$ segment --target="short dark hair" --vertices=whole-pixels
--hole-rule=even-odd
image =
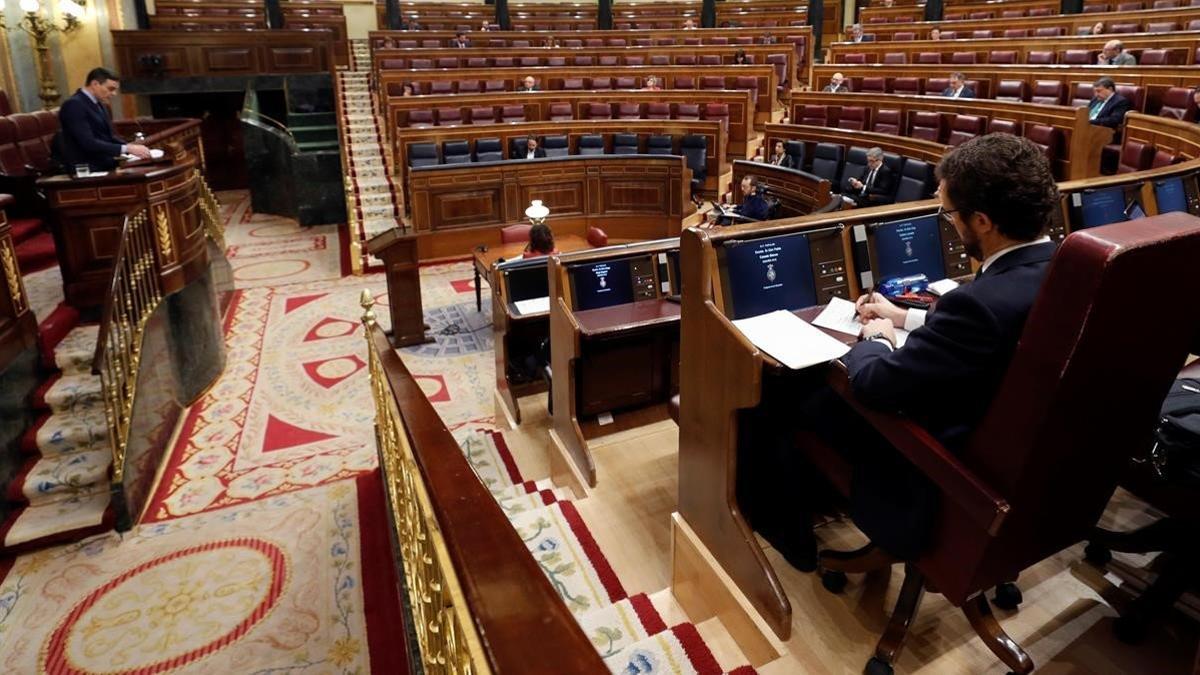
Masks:
[[[532,226],[530,230],[529,250],[533,252],[548,254],[552,252],[555,246],[553,233],[550,227],[543,223],[539,223]]]
[[[1049,163],[1039,147],[1027,139],[1003,133],[994,133],[972,139],[956,147],[944,156],[936,170],[938,180],[943,181],[947,198],[965,219],[972,213],[986,213],[1002,234],[1011,239],[1026,241],[1034,240],[1044,232],[1050,215],[1059,203],[1059,194]]]
[[[753,188],[757,189],[761,187],[762,183],[761,179],[755,175],[751,174],[747,174],[747,175],[743,177],[742,181],[749,180]]]
[[[113,71],[103,67],[97,67],[89,71],[85,80],[85,85],[89,85],[94,81],[103,84],[109,80],[120,81],[121,79],[119,75]]]
[[[1094,87],[1103,87],[1111,90],[1115,90],[1116,85],[1114,80],[1110,77],[1105,76],[1097,79],[1094,83]]]

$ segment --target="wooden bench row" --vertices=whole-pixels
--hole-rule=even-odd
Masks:
[[[884,41],[894,41],[897,33],[904,35],[913,33],[916,39],[928,39],[931,30],[935,28],[944,33],[949,31],[955,36],[968,36],[975,30],[1028,30],[1031,37],[1037,30],[1058,28],[1063,36],[1076,35],[1082,29],[1090,29],[1098,22],[1103,22],[1106,27],[1115,24],[1136,24],[1140,26],[1155,23],[1177,23],[1184,27],[1192,20],[1200,17],[1195,8],[1163,8],[1157,9],[1120,11],[1101,14],[1055,14],[1043,16],[1009,17],[999,17],[992,19],[926,22],[921,21],[899,24],[878,24],[864,25],[864,35],[867,40]]]

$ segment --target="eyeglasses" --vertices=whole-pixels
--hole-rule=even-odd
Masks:
[[[950,215],[961,211],[961,209],[955,209],[947,210],[940,206],[939,207],[937,213],[939,219],[949,225],[953,225],[953,219]]]

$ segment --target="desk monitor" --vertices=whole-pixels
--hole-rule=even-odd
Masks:
[[[1198,190],[1195,173],[1158,180],[1154,182],[1154,188],[1158,213],[1179,212],[1189,213],[1193,215],[1200,215],[1200,190]]]
[[[538,259],[509,266],[501,266],[500,271],[504,278],[505,287],[507,291],[507,301],[511,303],[530,299],[548,297],[549,293],[548,282],[547,258]]]
[[[862,266],[866,272],[862,277],[863,286],[878,285],[885,280],[922,274],[931,282],[947,278],[957,278],[969,275],[971,271],[969,257],[957,233],[951,224],[944,222],[935,212],[898,220],[868,225],[864,233],[867,243],[868,264]]]
[[[1072,231],[1128,221],[1127,208],[1131,197],[1140,192],[1140,184],[1132,186],[1117,186],[1085,190],[1071,195],[1073,208],[1072,221]]]
[[[657,258],[650,253],[626,258],[614,258],[568,265],[574,310],[578,311],[613,306],[657,297],[658,293],[655,287],[655,270]]]
[[[781,309],[794,310],[826,302],[833,296],[847,298],[849,294],[845,264],[845,251],[842,237],[844,226],[754,239],[725,241],[718,250],[718,261],[727,317],[738,319],[758,315]]]

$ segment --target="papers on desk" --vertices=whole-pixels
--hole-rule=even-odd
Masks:
[[[800,369],[838,359],[849,351],[848,347],[786,310],[779,310],[765,314],[733,321],[734,325],[757,347],[791,369]]]
[[[826,307],[813,321],[813,325],[843,333],[856,336],[860,335],[862,326],[857,317],[855,303],[834,296]],[[901,329],[896,329],[897,346],[903,346],[908,336],[908,331]]]
[[[927,289],[932,293],[941,296],[955,289],[960,285],[952,279],[946,278],[928,284]]]
[[[524,315],[538,313],[548,312],[550,308],[549,297],[543,297],[539,298],[535,298],[514,302],[514,306],[519,314]]]
[[[165,154],[163,150],[155,148],[150,148],[150,159],[161,159]],[[143,161],[134,155],[127,153],[121,156],[124,159],[128,162],[132,162]]]

